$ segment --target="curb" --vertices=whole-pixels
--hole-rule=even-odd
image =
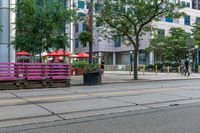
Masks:
[[[142,79],[130,81],[115,82],[105,82],[100,85],[112,84],[116,84],[131,83],[135,83],[150,82],[156,82],[167,81],[171,81],[186,80],[198,80],[199,79],[200,81],[200,78],[190,78],[186,79],[170,79],[156,80],[147,80],[143,79],[145,80]],[[81,84],[73,84],[71,83],[72,88],[74,86],[96,86],[94,85],[86,85],[79,83]]]

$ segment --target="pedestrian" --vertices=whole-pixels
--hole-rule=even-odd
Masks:
[[[180,65],[180,72],[182,76],[184,72],[184,60],[181,60]]]
[[[185,76],[190,76],[189,68],[190,62],[189,64],[189,59],[187,58],[185,62]]]
[[[100,67],[102,71],[102,76],[104,73],[104,68],[105,70],[104,62],[102,60],[101,65]]]

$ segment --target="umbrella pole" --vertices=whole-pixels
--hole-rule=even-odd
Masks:
[[[40,60],[39,58],[40,62],[41,64],[42,62],[42,57],[41,53],[42,55],[41,50],[39,56]]]

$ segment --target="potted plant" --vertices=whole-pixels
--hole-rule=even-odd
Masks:
[[[102,75],[103,71],[100,67],[99,69],[99,64],[90,64],[92,65],[88,65],[88,68],[87,66],[86,71],[83,76],[83,80],[85,85],[98,85],[102,84]]]
[[[72,68],[76,69],[75,74],[75,75],[79,76],[83,75],[83,72],[84,74],[88,65],[88,62],[86,61],[74,61],[72,64]]]

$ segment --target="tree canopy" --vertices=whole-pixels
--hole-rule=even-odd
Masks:
[[[195,45],[198,45],[200,48],[200,21],[198,21],[195,25],[193,31],[193,33]]]
[[[188,53],[187,39],[190,37],[190,34],[184,31],[183,29],[179,28],[171,28],[168,36],[164,36],[154,35],[154,37],[155,38],[151,39],[150,45],[148,49],[150,51],[155,51],[153,52],[158,53],[162,56],[163,60],[168,61],[176,61],[177,63],[181,61],[180,60],[185,58]]]
[[[15,41],[13,42],[15,45],[17,50],[24,50],[33,53],[39,53],[44,50],[46,50],[64,48],[69,45],[69,39],[65,33],[65,25],[75,20],[75,11],[66,8],[63,3],[59,2],[59,0],[55,0],[51,2],[49,2],[45,0],[41,0],[40,3],[36,3],[35,0],[21,0],[23,1],[18,1],[16,7],[15,11],[17,12],[16,27],[17,34],[16,35]]]
[[[117,1],[109,0],[105,0],[102,4],[102,10],[98,16],[97,14],[97,19],[101,21],[103,25],[103,30],[101,30],[106,32],[108,36],[113,36],[117,35],[121,37],[125,45],[132,45],[134,48],[134,79],[138,79],[137,70],[137,63],[138,53],[140,45],[140,41],[142,40],[142,35],[146,34],[147,32],[151,31],[152,27],[151,22],[156,21],[160,21],[162,17],[170,16],[171,17],[180,17],[181,13],[180,12],[179,14],[177,9],[180,7],[178,4],[170,2],[170,0],[115,0]]]

